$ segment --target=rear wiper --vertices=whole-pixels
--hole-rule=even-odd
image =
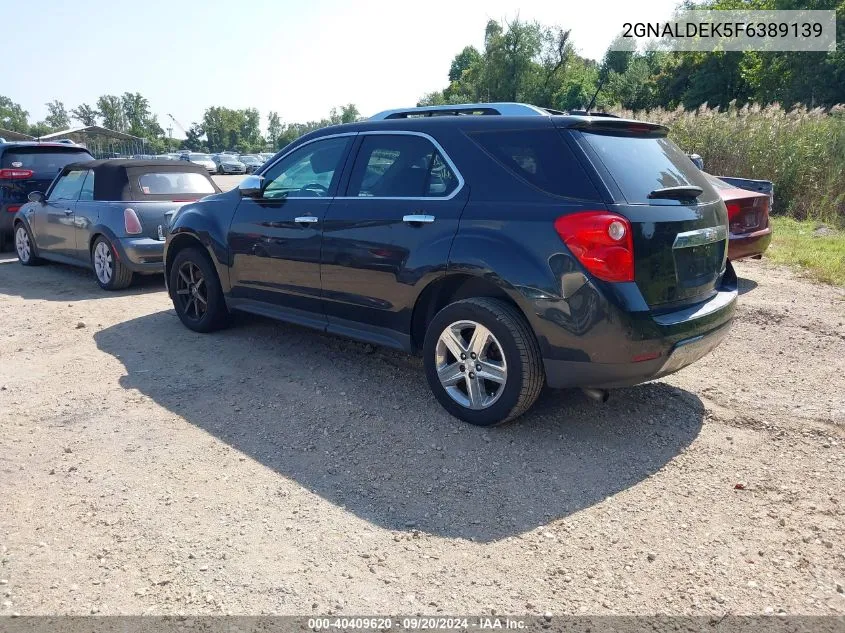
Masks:
[[[702,194],[704,190],[700,187],[691,185],[683,185],[657,189],[650,192],[647,197],[650,199],[683,199],[694,198]]]

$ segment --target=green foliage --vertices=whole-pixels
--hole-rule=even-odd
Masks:
[[[7,97],[0,95],[0,128],[22,133],[28,133],[29,124],[27,120],[29,113],[22,108],[19,104],[15,103]]]
[[[208,151],[217,152],[228,150],[234,150],[240,152],[260,151],[265,144],[260,132],[260,119],[258,111],[253,108],[239,110],[216,106],[206,109],[202,122],[196,131],[205,135]]]
[[[127,124],[123,107],[122,99],[118,96],[112,95],[102,95],[97,102],[97,107],[99,115],[102,119],[102,125],[107,128],[121,132],[127,132]]]
[[[838,106],[829,111],[818,108],[812,110],[799,106],[788,111],[776,104],[765,107],[729,105],[726,111],[704,106],[692,111],[682,109],[668,110],[660,108],[649,111],[618,111],[620,115],[660,123],[671,128],[670,136],[685,151],[699,154],[704,158],[706,171],[712,174],[770,180],[775,183],[775,212],[801,219],[807,218],[834,223],[845,221],[845,122],[845,107]]]
[[[766,253],[766,257],[776,262],[795,266],[800,268],[812,277],[828,283],[845,286],[845,234],[841,231],[831,231],[829,227],[822,228],[817,221],[798,221],[791,218],[777,217],[772,219],[773,231],[773,241]]]
[[[78,121],[84,126],[93,126],[98,125],[98,112],[96,108],[84,103],[78,106],[78,107],[71,110],[71,116]]]
[[[276,148],[282,132],[282,124],[278,113],[271,111],[268,115],[267,142],[271,148]]]
[[[46,125],[55,130],[63,130],[69,128],[70,124],[70,119],[63,103],[57,99],[46,104],[48,111],[48,115],[45,119]]]

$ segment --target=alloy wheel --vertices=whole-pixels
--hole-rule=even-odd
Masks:
[[[435,353],[435,366],[440,383],[451,398],[460,405],[473,410],[485,409],[491,406],[499,399],[507,383],[507,366],[502,346],[490,330],[480,323],[469,320],[461,320],[451,324],[442,331],[437,343]]]
[[[16,228],[15,237],[16,250],[20,261],[25,262],[29,261],[31,254],[31,245],[29,240],[29,236],[25,228],[21,224]]]
[[[96,246],[94,252],[94,265],[95,273],[99,281],[105,285],[109,283],[113,277],[114,267],[114,261],[110,246],[105,241],[99,241]]]
[[[185,261],[178,270],[178,276],[176,282],[176,296],[183,314],[190,319],[198,321],[204,316],[208,308],[208,301],[207,286],[201,270],[196,264],[190,261]]]

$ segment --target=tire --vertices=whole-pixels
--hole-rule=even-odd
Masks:
[[[227,326],[229,314],[217,272],[207,253],[196,247],[189,247],[177,253],[170,272],[168,288],[176,313],[185,326],[196,332],[205,333]]]
[[[28,228],[21,222],[16,222],[14,229],[15,249],[20,263],[25,266],[34,266],[42,264],[43,260],[36,255],[35,243]]]
[[[113,291],[127,288],[133,282],[133,273],[121,262],[113,245],[106,237],[101,235],[97,237],[92,246],[91,253],[91,263],[98,285],[105,290]]]
[[[523,414],[534,404],[546,382],[538,344],[534,335],[523,315],[513,306],[501,300],[489,298],[471,298],[452,303],[438,312],[427,327],[423,350],[426,376],[432,391],[442,406],[455,417],[477,426],[491,426],[512,420]],[[485,346],[473,345],[475,330],[483,335],[487,342]],[[482,368],[486,375],[479,380],[480,372],[473,372],[471,362]],[[446,337],[448,331],[456,332],[458,337]],[[465,363],[457,354],[458,350],[465,355]],[[449,374],[443,383],[440,374]],[[452,342],[440,341],[442,336]],[[478,358],[469,357],[477,352]],[[475,409],[471,400],[475,396]]]

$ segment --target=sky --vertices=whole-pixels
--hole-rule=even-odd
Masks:
[[[337,0],[146,0],[132,4],[113,0],[0,0],[0,31],[6,63],[0,64],[0,93],[29,110],[31,123],[44,118],[46,101],[61,99],[68,110],[84,102],[94,105],[99,95],[139,92],[146,97],[163,128],[173,127],[173,137],[181,137],[180,129],[200,120],[206,107],[258,108],[264,125],[268,111],[277,111],[285,123],[325,118],[332,107],[354,102],[364,116],[389,108],[413,106],[421,95],[447,86],[450,61],[467,44],[482,48],[484,29],[488,19],[524,19],[571,29],[571,38],[581,55],[599,60],[624,22],[668,19],[677,0],[525,1],[520,3],[504,0],[429,0],[425,3]]]

